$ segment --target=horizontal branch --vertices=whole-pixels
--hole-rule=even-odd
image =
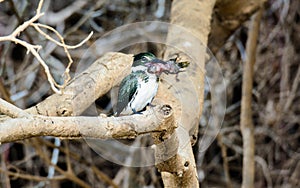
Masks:
[[[51,136],[65,138],[90,138],[107,139],[111,138],[122,139],[134,138],[142,134],[153,132],[162,132],[167,131],[171,128],[165,127],[170,125],[175,127],[174,123],[170,124],[168,123],[170,118],[172,118],[173,114],[170,107],[165,105],[163,106],[157,105],[157,106],[146,111],[142,114],[138,114],[129,116],[117,117],[104,117],[100,116],[96,117],[86,117],[82,116],[72,117],[52,117],[36,115],[12,119],[7,119],[0,123],[0,142],[3,143],[11,142],[25,139],[40,136]]]

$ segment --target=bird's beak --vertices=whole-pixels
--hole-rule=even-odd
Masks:
[[[151,63],[157,63],[166,64],[166,62],[162,60],[158,59],[153,59],[153,60],[149,62]]]

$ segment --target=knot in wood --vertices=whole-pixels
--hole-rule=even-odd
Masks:
[[[161,113],[166,117],[170,116],[172,113],[172,107],[169,105],[163,105],[160,110]]]
[[[73,112],[72,109],[71,109],[64,105],[62,105],[58,107],[57,110],[57,114],[60,116],[71,116]]]

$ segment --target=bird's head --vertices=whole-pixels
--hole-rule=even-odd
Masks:
[[[153,61],[153,60],[157,59],[156,56],[149,52],[143,52],[145,53],[141,53],[134,55],[134,61],[132,65],[132,68],[135,69],[147,69],[148,65],[148,63]]]

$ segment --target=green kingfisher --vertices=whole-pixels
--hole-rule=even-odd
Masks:
[[[178,73],[183,71],[183,68],[187,67],[190,64],[187,62],[178,62],[177,58],[168,60],[166,62],[159,59],[151,53],[145,52],[134,55],[134,61],[131,68],[131,73],[123,79],[120,85],[118,95],[118,99],[116,109],[116,115],[128,115],[139,112],[145,108],[149,104],[150,104],[157,92],[158,88],[159,78],[162,73],[169,74],[176,74],[176,81],[177,79]]]
[[[147,71],[150,70],[154,70],[155,65],[153,64],[159,63],[163,63],[163,61],[156,58],[157,57],[151,53],[148,52],[144,53],[140,53],[134,56],[134,61],[131,68],[131,73],[123,79],[120,85],[118,93],[118,99],[116,109],[116,116],[123,115],[128,115],[133,114],[139,112],[145,108],[149,104],[150,104],[157,92],[158,88],[159,78],[160,74],[158,74],[154,71]]]

